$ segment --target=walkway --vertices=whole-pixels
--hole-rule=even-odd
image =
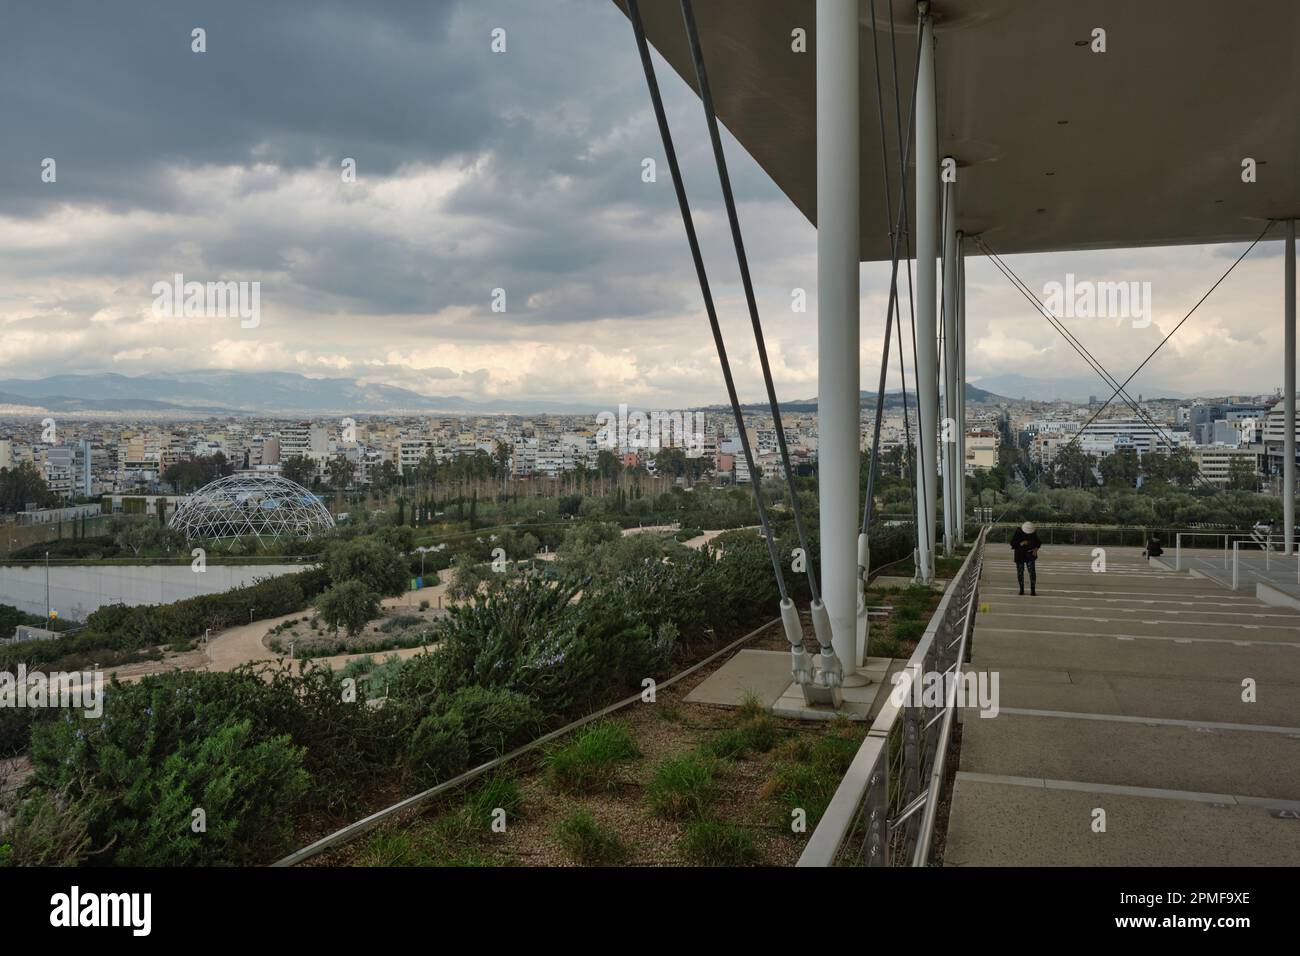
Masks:
[[[1264,604],[1247,591],[1232,592],[1208,580],[1147,565],[1136,549],[1107,549],[1105,573],[1093,572],[1093,548],[1044,546],[1038,597],[1019,596],[1007,547],[990,544],[983,570],[971,668],[999,673],[1001,711],[994,719],[963,711],[961,759],[953,796],[945,854],[946,865],[1300,865],[1300,612]],[[1243,681],[1255,682],[1257,702],[1243,703]]]
[[[1170,549],[1165,551],[1160,560],[1167,568],[1177,569],[1210,579],[1222,587],[1254,596],[1258,584],[1269,586],[1279,593],[1273,603],[1286,603],[1285,597],[1300,602],[1300,568],[1294,555],[1289,559],[1278,550],[1265,550],[1253,541],[1244,541],[1235,549],[1211,550],[1182,548],[1180,553]]]

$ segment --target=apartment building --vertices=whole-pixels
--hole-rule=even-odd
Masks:
[[[978,471],[987,471],[997,466],[1000,441],[999,432],[992,430],[978,430],[976,431],[967,431],[965,437],[965,457],[964,468],[965,474],[972,474]]]
[[[1262,446],[1198,445],[1191,449],[1192,457],[1202,477],[1213,484],[1224,486],[1230,481],[1232,462],[1239,460],[1247,462],[1253,472],[1258,474],[1259,460],[1263,452]]]
[[[297,457],[303,457],[319,461],[329,456],[328,433],[324,424],[309,422],[300,422],[295,425],[285,426],[279,430],[280,456],[281,461]]]

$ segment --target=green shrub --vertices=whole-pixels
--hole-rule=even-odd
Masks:
[[[435,700],[464,686],[505,688],[528,696],[543,714],[585,714],[646,677],[665,674],[677,643],[677,633],[668,620],[653,628],[630,590],[586,590],[582,601],[571,604],[581,585],[555,587],[535,577],[506,584],[492,594],[480,594],[469,604],[456,606],[437,624],[436,633],[441,646],[437,654],[413,661],[397,691],[404,699]]]
[[[712,761],[695,754],[686,754],[664,759],[656,768],[647,790],[650,805],[656,814],[667,819],[683,819],[700,816],[716,795],[715,767]]]
[[[378,628],[381,632],[388,634],[394,631],[424,624],[423,618],[417,615],[399,613],[385,620]],[[423,606],[427,606],[427,602],[421,602]]]
[[[333,585],[317,598],[316,607],[321,618],[333,628],[344,627],[349,635],[354,635],[361,631],[369,621],[378,616],[380,606],[379,595],[361,580],[347,580]]]
[[[58,720],[39,722],[31,737],[32,786],[37,792],[67,794],[70,801],[95,803],[87,825],[93,847],[105,849],[105,863],[260,863],[283,848],[288,826],[305,811],[354,816],[368,788],[391,771],[415,717],[402,707],[371,708],[345,702],[340,677],[320,667],[297,676],[282,670],[246,666],[229,673],[174,672],[127,684],[113,683],[105,692],[103,718],[87,718],[79,711],[61,713]],[[200,808],[206,812],[207,834],[192,834],[190,812]],[[177,823],[185,830],[176,838]]]
[[[74,635],[43,641],[27,641],[0,647],[0,670],[11,670],[20,662],[32,667],[58,662],[60,669],[70,670],[96,662],[106,666],[130,660],[124,653],[160,645],[170,645],[202,636],[207,628],[217,629],[249,622],[250,607],[258,617],[281,616],[301,609],[330,583],[325,572],[318,568],[279,576],[218,594],[203,595],[166,605],[106,605],[88,615],[84,629]]]
[[[16,806],[13,822],[0,845],[0,866],[77,866],[86,863],[93,849],[88,826],[94,809],[92,800],[77,800],[64,793],[56,796],[42,791],[34,793]]]
[[[697,820],[689,825],[683,838],[682,847],[687,857],[694,862],[707,866],[747,866],[759,862],[760,856],[749,831],[737,825],[709,820]]]
[[[541,729],[542,715],[527,696],[506,689],[470,686],[455,691],[435,704],[433,713],[451,717],[460,724],[468,740],[470,761],[477,763],[505,754],[535,739]]]
[[[589,812],[579,810],[559,821],[554,830],[555,836],[562,847],[575,863],[586,866],[607,865],[622,861],[628,854],[627,848],[615,833],[601,826]]]
[[[412,736],[408,749],[408,759],[417,785],[427,789],[467,771],[470,764],[470,741],[459,719],[453,716],[431,715],[422,720]]]
[[[35,779],[48,793],[59,792],[87,804],[86,825],[92,844],[112,847],[112,863],[129,866],[164,866],[256,863],[269,848],[281,847],[292,830],[292,809],[308,790],[309,778],[303,767],[304,749],[293,745],[288,735],[269,735],[248,716],[201,714],[202,733],[186,732],[186,727],[165,745],[149,733],[154,715],[146,710],[130,712],[120,705],[120,690],[116,685],[107,696],[102,720],[77,715],[39,727],[33,736],[32,757],[37,766]],[[159,722],[154,730],[173,729],[169,718]],[[207,828],[195,833],[196,820]]]
[[[596,723],[581,731],[566,745],[555,748],[543,758],[543,766],[548,780],[556,789],[571,793],[580,793],[608,787],[612,784],[615,772],[619,765],[640,756],[640,752],[628,727],[624,723],[610,721]]]
[[[411,579],[406,561],[396,548],[371,536],[333,543],[326,554],[330,580],[336,584],[352,581],[362,581],[368,589],[382,596],[395,596],[405,591]]]

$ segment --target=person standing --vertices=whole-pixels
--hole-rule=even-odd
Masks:
[[[1020,595],[1024,594],[1026,567],[1028,570],[1031,596],[1036,596],[1036,562],[1041,544],[1033,523],[1026,521],[1013,535],[1010,542],[1016,566]]]

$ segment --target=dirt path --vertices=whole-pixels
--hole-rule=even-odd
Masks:
[[[261,620],[231,628],[212,637],[207,646],[207,660],[205,669],[213,671],[229,671],[249,661],[273,661],[281,656],[267,647],[263,641],[270,630],[285,621],[303,617],[305,612],[298,612]],[[384,599],[381,603],[383,608],[414,606],[424,599],[437,606],[440,599],[445,603],[448,584],[441,583],[415,591],[409,591],[398,596]],[[336,667],[354,659],[366,656],[381,658],[394,654],[403,659],[422,652],[420,647],[317,658],[313,661]]]
[[[701,534],[682,543],[687,547],[697,549],[703,548],[707,544],[719,536],[733,530],[752,530],[761,531],[760,526],[746,526],[741,528],[735,529],[704,530]]]

